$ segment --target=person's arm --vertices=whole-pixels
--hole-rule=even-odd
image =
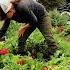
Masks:
[[[25,6],[23,8],[23,5],[21,10],[19,6],[19,8],[21,13],[24,13],[24,17],[26,21],[25,23],[28,23],[26,24],[19,29],[18,32],[18,37],[24,36],[23,35],[28,28],[37,24],[37,18],[33,12],[33,11],[28,8]]]
[[[4,36],[8,28],[10,23],[10,19],[8,18],[6,18],[2,27],[0,30],[0,38]]]
[[[27,21],[30,25],[36,25],[38,21],[36,16],[35,15],[32,10],[27,9],[25,12],[26,16],[25,17]]]

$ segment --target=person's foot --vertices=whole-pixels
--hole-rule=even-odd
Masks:
[[[25,49],[20,48],[22,49],[16,48],[13,50],[13,54],[16,55],[18,54],[23,55],[28,55],[27,49],[23,48]]]

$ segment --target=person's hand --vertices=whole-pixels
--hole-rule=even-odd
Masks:
[[[22,38],[25,31],[25,27],[24,26],[22,27],[18,30],[18,37],[21,37],[22,35]],[[23,24],[26,25],[26,24],[27,23]]]
[[[25,23],[23,27],[18,30],[18,37],[22,37],[21,36],[23,37],[23,35],[27,28],[28,29],[30,27],[32,27],[27,23]]]
[[[20,28],[18,31],[18,37],[23,37],[24,31],[25,33],[26,28]]]

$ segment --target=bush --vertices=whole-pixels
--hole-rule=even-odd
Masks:
[[[69,24],[65,26],[64,36],[65,34],[65,36],[70,35],[70,24]]]
[[[51,22],[52,26],[64,26],[67,22],[69,19],[70,18],[66,15],[64,15],[60,16],[62,15],[58,12],[60,11],[54,10],[49,12],[49,16],[51,17]]]

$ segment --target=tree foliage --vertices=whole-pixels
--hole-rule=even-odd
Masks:
[[[46,8],[47,9],[51,9],[52,11],[52,9],[57,7],[66,3],[66,0],[38,0],[39,2],[43,4]]]

